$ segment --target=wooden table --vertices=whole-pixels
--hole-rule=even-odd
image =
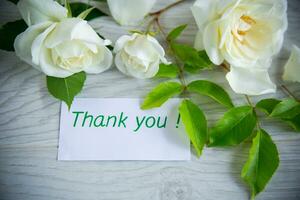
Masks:
[[[249,144],[244,144],[236,148],[220,149],[205,149],[201,158],[197,160],[194,156],[191,162],[136,162],[132,161],[124,162],[57,162],[57,156],[60,102],[50,96],[47,91],[45,81],[45,76],[17,58],[14,53],[0,51],[0,200],[46,200],[59,199],[82,200],[212,200],[220,199],[237,200],[250,198],[248,189],[240,178],[240,171],[248,155]],[[272,136],[280,151],[281,163],[279,169],[266,189],[257,199],[292,200],[300,199],[300,134],[296,134],[288,127],[278,121],[266,120],[262,125]],[[118,72],[115,67],[100,75],[89,75],[83,91],[78,97],[142,97],[160,80],[139,80],[127,77]],[[273,78],[279,85],[283,66],[288,58],[291,45],[295,44],[300,46],[300,0],[289,0],[289,27],[283,49],[274,61],[271,73]],[[178,25],[186,23],[190,26],[181,39],[185,43],[192,43],[196,30],[195,23],[189,8],[194,1],[188,1],[162,15],[161,24],[167,31]],[[245,103],[244,97],[233,93],[225,79],[223,69],[218,69],[211,72],[207,72],[187,78],[191,80],[202,78],[214,79],[228,90],[237,105]],[[109,18],[104,18],[95,23],[103,36],[114,40],[129,28],[120,28]],[[226,110],[207,98],[196,98],[198,102],[205,110],[210,124],[214,123],[222,114]],[[1,0],[0,13],[1,23],[18,19],[19,15],[15,7],[12,3]],[[264,97],[283,98],[287,96],[279,89],[277,94],[251,98],[255,102]],[[300,84],[286,84],[295,95],[300,96]],[[173,1],[167,0],[157,2],[154,11]]]

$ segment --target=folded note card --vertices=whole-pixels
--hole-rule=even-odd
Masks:
[[[70,112],[64,102],[62,104],[61,109],[60,130],[59,141],[58,160],[190,160],[190,143],[184,131],[184,128],[180,121],[180,117],[177,109],[180,99],[172,99],[159,108],[145,111],[140,109],[141,99],[123,98],[78,98],[74,100]]]

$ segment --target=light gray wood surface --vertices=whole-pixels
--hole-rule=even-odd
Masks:
[[[0,51],[0,200],[50,200],[55,199],[78,200],[213,200],[217,199],[240,200],[249,198],[249,193],[245,185],[240,178],[240,171],[248,155],[249,144],[244,144],[237,148],[217,149],[205,149],[200,159],[193,158],[190,162],[137,162],[133,161],[123,162],[63,162],[57,161],[57,155],[60,103],[48,94],[45,83],[45,76],[20,60],[12,53]],[[265,120],[262,125],[272,136],[279,148],[281,161],[279,169],[266,189],[257,199],[293,200],[300,199],[300,136],[279,121]],[[89,75],[85,87],[79,97],[143,97],[159,80],[139,80],[126,77],[117,71],[115,67],[100,75]],[[282,52],[275,58],[271,72],[273,78],[279,85],[283,67],[288,57],[292,43],[300,46],[300,0],[289,0],[289,27]],[[161,19],[163,27],[167,30],[184,23],[190,24],[181,41],[192,44],[196,29],[195,23],[189,8],[194,1],[188,1],[164,14]],[[111,18],[104,18],[93,23],[102,34],[113,41],[132,27],[122,28],[116,25]],[[233,93],[224,78],[224,72],[220,69],[211,72],[207,72],[188,78],[190,80],[202,78],[212,79],[223,85],[232,96],[237,105],[244,103],[244,97]],[[225,110],[207,98],[196,99],[207,114],[210,124],[219,118]],[[1,0],[0,5],[0,24],[20,18],[16,8],[12,3]],[[278,90],[277,94],[251,98],[254,102],[264,97],[271,97],[284,98],[285,94]],[[300,98],[300,84],[286,84],[295,94]],[[166,0],[157,2],[154,11],[173,1]]]

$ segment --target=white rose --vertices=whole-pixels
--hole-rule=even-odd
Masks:
[[[225,61],[231,65],[231,69],[227,76],[229,83],[235,92],[244,94],[257,95],[275,92],[276,87],[271,81],[268,73],[268,69],[271,65],[271,57],[279,52],[282,46],[284,34],[287,28],[287,0],[211,0],[197,0],[193,6],[192,11],[199,29],[195,41],[195,47],[200,50],[205,49],[209,57],[214,64],[219,65]]]
[[[114,50],[116,54],[115,59],[115,63],[118,69],[125,74],[131,76],[142,79],[149,78],[155,76],[159,69],[160,62],[167,64],[169,64],[165,58],[165,53],[163,47],[158,43],[156,39],[149,35],[146,35],[135,33],[132,36],[125,35],[119,38],[116,42]]]
[[[157,0],[108,0],[108,4],[112,15],[113,17],[119,24],[124,25],[137,25],[150,11],[154,5],[156,1]]]
[[[49,76],[64,78],[81,71],[84,71],[88,73],[99,73],[104,71],[110,67],[112,63],[112,54],[106,46],[110,44],[110,41],[101,39],[85,20],[78,18],[67,18],[67,13],[66,9],[55,2],[51,0],[22,0],[18,2],[18,7],[24,19],[29,26],[26,31],[17,36],[15,40],[14,46],[16,54],[23,60],[37,69]]]
[[[299,47],[298,47],[294,45],[292,49],[292,51],[289,59],[284,68],[283,80],[286,81],[299,82],[300,84],[300,51]]]

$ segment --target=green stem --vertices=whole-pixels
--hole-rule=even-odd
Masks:
[[[158,29],[162,36],[168,46],[168,48],[171,52],[175,59],[175,63],[176,63],[179,69],[179,77],[180,81],[184,87],[184,91],[186,91],[186,81],[184,75],[184,71],[183,66],[180,61],[175,55],[171,47],[170,41],[167,40],[167,35],[164,31],[160,23],[160,18],[161,14],[187,0],[180,0],[176,2],[169,5],[162,9],[155,12],[148,14],[151,16],[153,16],[147,27],[147,32],[149,32],[151,28],[154,23],[156,24]]]
[[[230,66],[226,63],[225,62],[220,65],[219,66],[223,68],[225,71],[229,72],[230,70]]]
[[[262,129],[261,128],[261,127],[257,113],[256,108],[252,102],[249,96],[248,95],[244,95],[248,103],[253,109],[253,111],[257,119],[256,124],[258,130]]]
[[[167,37],[164,31],[163,30],[162,26],[160,25],[159,18],[156,18],[155,23],[156,21],[157,26],[163,37],[165,41],[168,46],[168,48],[171,52],[171,53],[174,57],[175,58],[175,62],[179,69],[179,78],[181,82],[185,89],[183,90],[185,90],[187,85],[186,82],[184,75],[184,71],[183,67],[184,68],[183,64],[181,64],[180,60],[175,55],[172,48],[169,40],[167,40]]]
[[[153,24],[157,22],[158,20],[159,22],[159,18],[161,15],[163,13],[174,7],[183,2],[187,0],[180,0],[178,1],[173,3],[155,12],[149,13],[149,16],[152,17],[153,17],[150,21],[147,27],[147,32],[149,32]]]
[[[151,16],[158,16],[164,12],[170,9],[183,2],[187,0],[180,0],[178,1],[173,3],[169,5],[164,8],[157,11],[149,14]]]
[[[288,95],[292,98],[299,102],[300,102],[300,99],[297,98],[285,85],[281,85],[280,88]]]
[[[249,96],[247,95],[245,95],[245,97],[249,105],[254,108],[254,107],[251,101]]]

